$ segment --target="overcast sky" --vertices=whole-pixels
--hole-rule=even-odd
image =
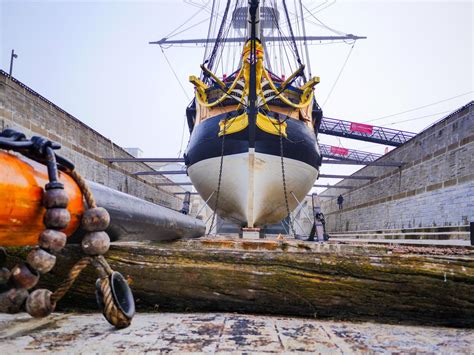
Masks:
[[[11,48],[18,53],[13,72],[14,76],[82,121],[123,147],[140,147],[146,156],[175,157],[180,150],[185,108],[193,94],[193,86],[186,81],[190,74],[198,74],[203,48],[169,48],[165,52],[186,92],[179,86],[159,47],[147,43],[162,38],[195,12],[196,8],[182,1],[16,1],[0,0],[0,42],[1,68],[8,72]],[[333,91],[323,108],[326,116],[381,125],[417,132],[473,98],[474,82],[473,1],[338,1],[315,15],[330,27],[345,32],[369,37],[357,42]],[[311,45],[311,71],[322,79],[315,93],[320,103],[325,102],[349,52],[350,44]],[[386,146],[320,135],[322,143],[382,153]],[[181,34],[181,38],[205,37],[207,27],[205,23]],[[323,166],[322,173],[349,173],[358,168],[339,166]],[[308,22],[307,30],[310,35],[329,34]],[[399,113],[443,100],[447,100],[421,109],[377,120],[377,118]],[[193,21],[206,20],[205,11]],[[306,0],[309,9],[319,2]],[[188,138],[187,133],[184,138],[184,148]]]

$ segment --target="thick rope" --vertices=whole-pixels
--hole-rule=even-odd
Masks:
[[[105,317],[111,324],[120,329],[128,327],[131,323],[131,319],[125,316],[123,312],[117,307],[114,301],[110,284],[109,277],[111,270],[111,268],[103,257],[99,256],[94,258],[89,257],[85,257],[79,260],[71,269],[67,278],[56,290],[51,296],[51,302],[54,308],[70,289],[83,270],[95,260],[97,263],[96,267],[102,268],[106,276],[102,278],[100,286],[103,297],[104,306],[103,313]]]
[[[78,185],[80,189],[83,194],[88,206],[88,208],[96,208],[97,206],[95,199],[87,183],[83,177],[75,170],[73,170],[70,174],[71,176]]]
[[[102,268],[105,274],[110,276],[113,272],[113,269],[112,269],[103,255],[99,255],[95,257],[94,256],[94,260],[96,268]]]
[[[96,256],[86,256],[77,261],[70,270],[67,277],[54,292],[50,294],[49,299],[42,304],[34,305],[29,310],[29,298],[26,302],[26,310],[33,316],[37,317],[44,316],[53,311],[57,304],[71,288],[83,270],[92,263],[95,267],[100,275],[100,284],[101,292],[104,296],[104,308],[103,312],[106,319],[117,328],[123,328],[130,325],[133,314],[128,315],[124,313],[117,303],[122,301],[114,298],[110,282],[113,272],[106,260],[101,254]],[[18,150],[20,148],[30,147],[32,144],[36,144],[42,149],[35,146],[39,153],[45,156],[47,163],[49,184],[46,185],[45,190],[52,189],[63,189],[63,184],[58,182],[57,160],[53,149],[59,149],[60,146],[41,137],[33,137],[31,141],[27,142],[28,146],[24,144],[25,136],[12,130],[0,132],[0,137],[16,135],[15,142],[17,142],[17,146],[12,146],[10,141],[9,149]],[[63,158],[61,159],[67,168],[70,175],[79,187],[87,205],[86,209],[96,208],[97,206],[94,196],[87,183],[78,172],[74,169],[73,165]],[[55,226],[49,226],[45,219],[44,225],[54,230],[62,229]],[[45,148],[46,154],[40,150]],[[0,248],[0,253],[4,251]],[[46,208],[51,208],[45,205]]]
[[[79,260],[71,269],[67,278],[51,296],[51,302],[55,305],[69,290],[84,269],[91,264],[95,266],[101,275],[105,275],[101,279],[101,290],[105,307],[103,313],[106,319],[117,328],[123,328],[127,327],[131,324],[131,320],[117,307],[114,301],[110,284],[109,277],[113,271],[104,257],[101,255],[93,257],[85,257]],[[70,174],[79,187],[85,198],[88,208],[96,208],[97,205],[93,194],[84,178],[74,169]]]
[[[106,319],[117,328],[124,328],[128,327],[131,323],[131,319],[125,316],[122,311],[118,309],[114,302],[109,279],[110,278],[106,277],[101,279],[100,289],[103,295],[104,308],[103,313]]]
[[[84,257],[77,262],[71,269],[68,274],[68,278],[61,283],[61,284],[51,296],[51,303],[55,305],[69,290],[72,286],[83,270],[92,263],[92,257]]]

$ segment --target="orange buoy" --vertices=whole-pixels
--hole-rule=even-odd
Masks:
[[[45,210],[42,205],[43,187],[49,182],[46,166],[28,158],[0,151],[0,246],[16,246],[37,245],[39,235],[45,228],[43,221]],[[65,190],[69,198],[68,210],[71,215],[71,220],[67,228],[63,231],[69,236],[77,229],[80,223],[80,218],[84,210],[84,204],[80,188],[70,176],[63,172],[58,172],[59,181],[64,184]]]

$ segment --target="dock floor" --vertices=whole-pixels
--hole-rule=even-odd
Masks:
[[[442,240],[428,239],[379,239],[357,238],[343,238],[335,237],[330,239],[331,242],[358,243],[376,244],[389,245],[404,245],[435,246],[458,247],[471,247],[471,243],[469,240],[455,239]]]
[[[225,352],[274,353],[329,353],[333,354],[368,353],[470,353],[474,347],[474,331],[470,329],[344,322],[297,318],[245,315],[226,313],[157,313],[137,314],[131,327],[121,330],[114,330],[103,318],[101,314],[61,314],[57,313],[44,319],[32,319],[27,314],[11,315],[0,314],[0,353],[6,354],[46,352],[67,353],[95,353],[192,352],[215,353]]]

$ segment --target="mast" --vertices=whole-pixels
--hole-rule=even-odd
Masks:
[[[248,109],[249,129],[249,148],[255,148],[255,130],[257,113],[256,70],[257,60],[256,45],[256,41],[259,40],[260,32],[260,27],[259,4],[259,0],[249,0],[248,28],[249,38],[251,46],[250,59],[249,91]]]

